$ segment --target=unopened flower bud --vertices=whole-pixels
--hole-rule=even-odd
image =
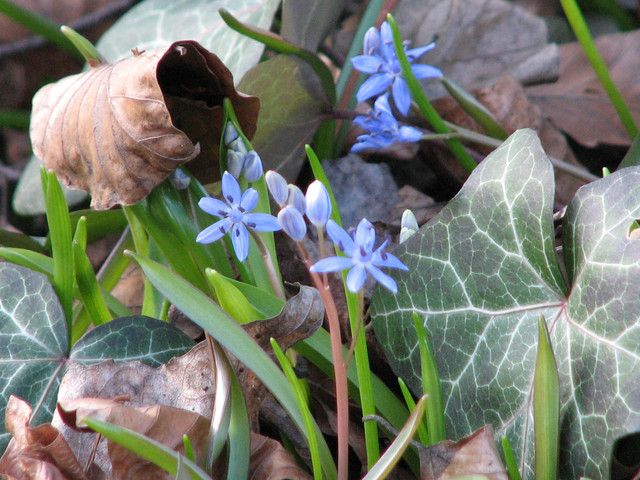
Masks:
[[[309,186],[306,193],[306,214],[311,223],[319,228],[325,225],[331,213],[331,201],[328,193],[324,185],[319,181],[317,180],[312,183]]]
[[[228,145],[228,149],[231,151],[235,151],[243,155],[247,154],[247,149],[244,142],[242,138],[239,137],[234,140]]]
[[[306,224],[302,215],[296,208],[290,205],[286,205],[278,214],[278,221],[284,232],[297,242],[301,241],[306,234]]]
[[[171,174],[169,178],[172,185],[178,190],[185,190],[189,186],[191,178],[180,168],[178,168]]]
[[[275,202],[281,207],[285,205],[288,195],[287,183],[285,179],[278,173],[271,170],[266,172],[265,177],[266,182],[270,193]]]
[[[292,184],[288,184],[288,190],[287,205],[290,205],[296,208],[300,213],[304,215],[306,210],[306,201],[305,197],[300,188]]]
[[[419,228],[416,218],[412,211],[407,208],[403,213],[401,221],[401,229],[400,234],[399,241],[401,244],[417,232]]]
[[[226,146],[229,147],[232,142],[236,140],[239,136],[237,131],[235,127],[232,122],[227,122],[224,133],[224,141]]]
[[[252,150],[246,154],[244,158],[244,176],[246,180],[250,182],[254,182],[258,180],[262,177],[263,173],[263,167],[261,159],[257,153],[253,150]]]
[[[239,178],[242,171],[245,159],[245,155],[234,150],[228,150],[227,155],[227,170],[235,179]]]

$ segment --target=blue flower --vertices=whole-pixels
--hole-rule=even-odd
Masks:
[[[318,228],[324,228],[325,225],[330,216],[332,208],[331,200],[328,192],[325,186],[320,181],[316,180],[311,183],[307,189],[305,198],[306,202],[306,215],[310,222]]]
[[[278,214],[278,221],[285,233],[298,243],[305,237],[307,229],[302,213],[293,205],[288,205],[282,208]]]
[[[387,247],[388,241],[383,242],[377,249],[373,250],[375,242],[375,230],[373,226],[367,219],[362,219],[358,225],[353,239],[345,230],[330,219],[326,226],[327,231],[334,244],[347,256],[343,257],[334,256],[322,259],[315,263],[309,270],[320,273],[333,272],[350,269],[347,275],[346,283],[349,290],[354,293],[360,291],[364,284],[368,272],[378,282],[393,293],[397,293],[397,286],[395,281],[381,270],[380,267],[394,268],[407,271],[408,269],[397,257],[383,250]]]
[[[234,250],[238,260],[243,261],[247,258],[249,246],[249,228],[259,232],[280,230],[281,228],[276,218],[269,214],[263,213],[249,213],[256,207],[258,200],[258,194],[255,189],[249,188],[243,193],[237,181],[230,173],[225,171],[222,178],[222,192],[224,201],[210,197],[203,197],[199,202],[199,207],[206,212],[221,219],[198,234],[196,241],[205,244],[214,242],[222,238],[225,234],[230,233]]]
[[[354,123],[368,132],[357,137],[357,142],[352,146],[351,151],[358,152],[370,149],[383,149],[396,143],[407,142],[415,142],[420,140],[423,135],[422,131],[413,127],[399,125],[392,113],[389,105],[387,96],[383,95],[375,101],[374,106],[366,116],[359,116],[354,119]]]
[[[361,102],[377,96],[391,88],[394,102],[399,112],[406,116],[408,114],[411,102],[411,95],[406,81],[402,75],[402,70],[394,48],[391,29],[388,22],[384,22],[379,31],[373,27],[366,33],[363,46],[364,54],[353,58],[352,63],[356,70],[372,75],[360,86],[356,96],[358,101]],[[419,79],[443,77],[441,70],[430,65],[422,64],[412,64],[418,58],[435,47],[435,43],[433,42],[427,45],[411,49],[405,49],[413,74]]]

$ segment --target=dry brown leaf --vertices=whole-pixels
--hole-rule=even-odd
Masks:
[[[14,435],[0,461],[0,474],[9,475],[18,480],[87,480],[82,468],[74,454],[58,430],[49,424],[44,424],[33,428],[29,426],[32,409],[28,403],[12,395],[6,407],[5,420],[7,431]]]
[[[305,470],[298,466],[293,457],[284,448],[278,441],[258,434],[252,433],[251,438],[251,446],[250,465],[249,470],[251,479],[286,480],[309,480],[312,478]]]
[[[119,402],[102,399],[84,398],[58,402],[58,410],[63,420],[72,423],[68,426],[84,430],[83,418],[90,417],[133,430],[161,443],[174,450],[183,453],[183,435],[188,435],[193,447],[197,459],[203,458],[207,443],[210,420],[194,412],[167,406],[157,405],[142,407],[128,407]],[[116,480],[140,480],[171,479],[175,478],[158,467],[136,455],[125,448],[108,440],[108,450],[111,463],[111,479]]]
[[[551,119],[556,127],[567,133],[579,143],[588,147],[594,147],[599,144],[629,146],[631,141],[581,48],[578,42],[560,46],[560,77],[556,82],[528,87],[526,92],[532,102],[540,106],[546,118]],[[601,36],[596,41],[597,47],[609,68],[614,82],[621,91],[637,123],[640,124],[640,59],[638,52],[640,48],[640,30],[631,32]]]
[[[238,93],[234,88],[232,74],[216,56],[194,41],[178,41],[165,51],[142,52],[111,65],[102,65],[43,87],[34,97],[30,131],[34,153],[70,187],[88,190],[92,196],[92,208],[106,209],[118,204],[132,204],[143,198],[181,164],[191,160],[190,169],[204,181],[214,180],[217,175],[217,146],[221,133],[222,101],[225,96],[231,99],[242,127],[247,135],[252,136],[255,131],[259,100]]]
[[[448,480],[463,476],[482,475],[491,480],[508,480],[508,476],[501,461],[500,456],[496,450],[493,429],[488,425],[457,442],[445,441],[420,451],[421,480]]]
[[[521,84],[511,76],[503,76],[498,79],[495,84],[490,87],[473,90],[471,93],[489,110],[508,133],[512,133],[521,128],[532,128],[537,132],[547,154],[573,165],[584,168],[575,157],[563,135],[547,120],[543,117],[539,107],[529,101]],[[454,123],[475,131],[482,132],[482,128],[470,117],[463,110],[450,96],[435,100],[434,104],[445,119]],[[569,203],[577,191],[585,182],[563,171],[556,169],[555,173],[556,185],[556,200],[558,204],[563,206]],[[492,149],[479,147],[473,146],[487,155]]]
[[[185,355],[171,359],[168,363],[159,367],[153,367],[137,362],[116,363],[109,361],[89,366],[84,366],[74,363],[70,364],[67,372],[62,380],[58,395],[58,401],[64,404],[75,399],[87,397],[109,399],[124,397],[128,398],[124,405],[131,407],[141,407],[147,405],[166,405],[187,410],[205,417],[210,417],[214,402],[214,380],[205,344],[201,343]],[[57,411],[52,422],[62,433],[80,461],[84,464],[88,460],[92,446],[92,434],[82,433],[72,430],[62,420]],[[111,469],[106,447],[103,442],[99,447],[96,456],[96,465],[107,473]]]

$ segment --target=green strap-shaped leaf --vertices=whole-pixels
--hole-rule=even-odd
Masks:
[[[64,371],[64,361],[66,356],[68,341],[65,318],[57,297],[50,283],[44,275],[10,263],[0,263],[0,451],[4,450],[10,437],[4,430],[4,419],[6,406],[10,395],[14,394],[29,402],[34,409],[33,422],[37,424],[51,417],[55,403],[55,394]]]
[[[536,352],[537,320],[541,314],[547,318],[560,376],[561,398],[561,478],[607,478],[611,448],[616,437],[640,427],[640,301],[640,242],[628,236],[630,226],[640,215],[640,167],[628,168],[582,188],[568,207],[564,228],[565,257],[571,285],[566,287],[555,255],[552,210],[554,188],[552,170],[535,134],[529,130],[518,131],[481,163],[457,196],[429,223],[396,250],[411,271],[398,275],[399,293],[395,296],[380,290],[372,304],[375,330],[395,370],[416,392],[420,392],[419,355],[411,318],[413,310],[420,314],[432,339],[442,380],[448,433],[454,438],[464,437],[488,422],[494,425],[498,435],[508,435],[527,477],[532,478],[533,442],[531,395]]]

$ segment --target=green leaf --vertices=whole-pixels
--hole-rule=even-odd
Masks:
[[[82,420],[90,428],[109,440],[131,451],[142,458],[149,461],[160,468],[172,475],[177,475],[180,465],[188,470],[192,479],[207,480],[211,478],[193,462],[160,442],[156,441],[130,429],[99,420],[90,416]]]
[[[309,51],[315,51],[325,37],[335,26],[337,20],[341,16],[345,0],[329,0],[314,2],[306,0],[283,0],[281,35],[287,40]]]
[[[5,408],[10,395],[17,395],[31,404],[34,409],[32,423],[36,425],[50,420],[55,407],[57,391],[69,361],[89,364],[110,359],[121,361],[139,360],[152,365],[159,365],[174,356],[186,353],[195,344],[190,338],[166,323],[151,318],[135,317],[116,319],[91,331],[76,344],[69,355],[68,344],[68,333],[62,308],[53,288],[45,275],[8,263],[0,263],[0,425],[4,425]],[[9,434],[0,428],[0,453],[4,450],[9,440]]]
[[[616,439],[640,426],[640,343],[638,339],[640,316],[640,244],[629,235],[629,228],[640,215],[640,167],[627,168],[581,188],[567,209],[564,224],[564,253],[569,286],[563,279],[554,248],[553,207],[554,184],[551,167],[534,132],[521,129],[482,162],[458,194],[435,218],[395,251],[411,271],[397,275],[400,292],[395,296],[379,289],[373,300],[372,313],[375,331],[395,371],[416,391],[420,392],[420,361],[411,318],[413,310],[422,316],[433,343],[443,387],[448,431],[454,439],[465,436],[487,423],[493,424],[498,435],[507,435],[525,468],[524,478],[533,477],[533,425],[529,419],[536,352],[537,320],[542,315],[549,320],[550,338],[557,359],[561,388],[561,443],[568,446],[560,455],[560,478],[607,478],[612,445]]]
[[[44,275],[9,263],[0,263],[0,426],[0,451],[3,451],[8,443],[10,436],[4,429],[5,410],[10,395],[14,394],[29,402],[34,407],[32,420],[35,425],[50,419],[55,405],[56,393],[64,371],[64,363],[68,346],[67,328],[64,314],[53,288]]]
[[[101,362],[110,359],[121,362],[137,360],[152,366],[158,366],[166,362],[173,357],[182,355],[195,346],[195,342],[181,331],[171,325],[153,318],[142,316],[132,316],[115,319],[90,331],[79,340],[74,346],[69,357],[73,361],[87,365]]]
[[[215,303],[203,293],[167,268],[160,264],[134,254],[130,254],[140,265],[148,278],[160,292],[164,295],[179,309],[193,321],[205,330],[226,349],[235,356],[260,379],[287,411],[298,427],[304,432],[304,421],[296,403],[295,394],[284,375],[270,358],[248,334]],[[316,435],[318,436],[325,474],[328,478],[335,478],[336,472],[332,457],[324,440],[316,424]]]
[[[164,0],[145,0],[124,15],[103,35],[97,44],[97,48],[107,60],[112,62],[129,55],[132,48],[146,50],[167,47],[175,41],[189,39],[196,40],[219,57],[232,72],[237,82],[251,67],[258,63],[264,49],[262,45],[243,36],[226,26],[218,14],[219,9],[226,8],[239,20],[265,29],[269,29],[281,0],[177,0],[169,3]]]
[[[273,58],[254,67],[247,73],[238,86],[239,91],[260,97],[261,107],[256,134],[252,141],[253,147],[259,152],[265,164],[265,169],[269,168],[276,169],[287,178],[292,178],[297,175],[303,163],[304,145],[309,142],[321,122],[323,114],[329,110],[330,106],[318,79],[309,66],[299,59],[292,56],[278,55]]]
[[[13,196],[12,205],[15,212],[20,215],[29,216],[40,215],[45,213],[45,203],[44,196],[41,184],[40,170],[42,163],[37,157],[32,156],[22,173]],[[68,189],[63,186],[63,194],[68,206],[72,207],[81,203],[89,197],[85,191]]]

